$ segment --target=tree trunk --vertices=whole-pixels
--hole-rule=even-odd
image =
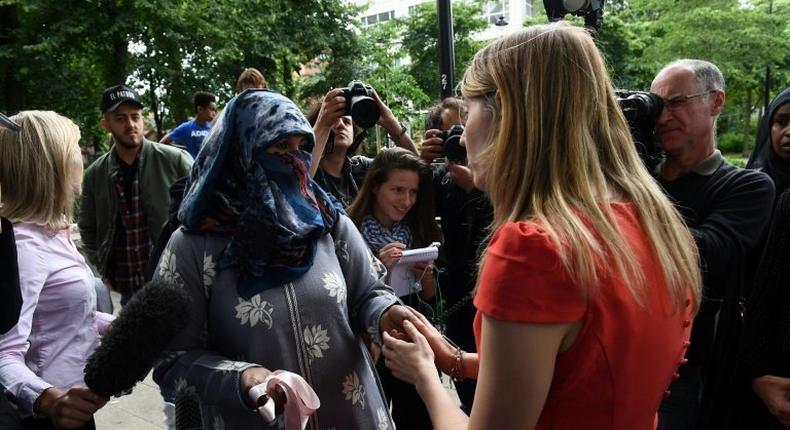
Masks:
[[[156,94],[153,90],[153,85],[150,91],[151,91],[151,106],[153,113],[156,131],[156,140],[158,141],[162,139],[163,135],[163,123],[162,114],[160,111]]]
[[[282,62],[281,66],[282,66],[283,93],[286,97],[293,98],[294,94],[294,90],[293,73],[294,67],[292,67],[286,56],[283,56],[281,60]]]
[[[742,157],[748,157],[749,153],[750,133],[750,128],[752,108],[752,91],[751,87],[747,88],[747,89],[744,113],[743,141],[742,150]]]
[[[111,85],[126,84],[128,61],[129,54],[128,51],[128,42],[126,39],[125,35],[117,33],[113,35],[113,68],[110,73],[111,73]]]

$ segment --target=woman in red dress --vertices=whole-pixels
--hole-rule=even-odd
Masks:
[[[688,228],[641,162],[614,93],[604,62],[587,31],[562,23],[531,27],[501,39],[476,54],[463,79],[462,90],[468,106],[468,118],[463,138],[476,186],[487,193],[495,209],[491,236],[481,267],[474,303],[478,310],[474,326],[479,356],[450,349],[435,330],[418,317],[403,325],[411,342],[386,335],[384,354],[393,374],[415,385],[437,429],[654,429],[657,408],[684,355],[692,319],[700,299],[700,277],[697,252]],[[434,368],[434,361],[454,377],[477,377],[475,404],[468,418],[444,390]]]

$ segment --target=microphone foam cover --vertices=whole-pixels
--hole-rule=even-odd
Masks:
[[[159,280],[151,282],[138,291],[124,307],[101,339],[101,343],[87,361],[85,368],[85,383],[93,392],[106,397],[116,396],[133,388],[136,383],[144,379],[164,350],[178,333],[189,322],[191,310],[191,300],[182,287]]]

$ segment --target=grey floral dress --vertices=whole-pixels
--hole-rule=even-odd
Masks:
[[[244,301],[236,292],[238,273],[232,269],[217,271],[215,264],[229,239],[224,236],[175,232],[161,258],[155,277],[182,285],[193,299],[192,314],[188,326],[173,343],[153,373],[157,383],[180,394],[195,394],[199,400],[204,429],[270,429],[283,427],[282,418],[268,426],[257,412],[246,407],[238,388],[241,371],[259,364],[271,370],[282,369],[299,374],[311,385],[318,395],[322,405],[307,425],[307,429],[394,429],[369,353],[359,339],[364,331],[380,342],[379,321],[384,310],[398,300],[381,280],[385,269],[369,251],[353,223],[346,216],[340,216],[332,234],[319,239],[314,263],[308,272],[294,282],[266,290]]]

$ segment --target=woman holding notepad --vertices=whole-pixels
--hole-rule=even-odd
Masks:
[[[432,187],[432,174],[429,167],[415,154],[402,148],[389,148],[380,152],[372,163],[362,187],[348,210],[350,217],[358,227],[369,247],[389,271],[407,249],[422,248],[439,239],[440,233],[434,219]],[[431,423],[424,406],[412,386],[396,379],[383,364],[383,359],[377,366],[385,393],[392,402],[392,416],[398,428],[417,429],[431,429]],[[411,270],[413,278],[411,293],[400,297],[404,302],[422,310],[428,310],[425,301],[433,299],[436,293],[436,286],[432,263],[422,262],[413,264]]]

